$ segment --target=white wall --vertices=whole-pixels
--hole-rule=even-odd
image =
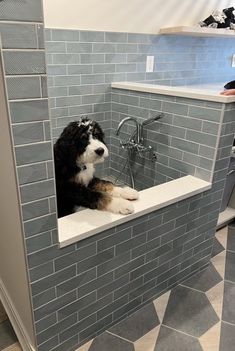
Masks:
[[[195,25],[198,21],[203,19],[210,15],[213,9],[220,9],[234,5],[234,0],[43,0],[44,8],[45,26],[48,28],[60,28],[88,30],[126,32],[149,33],[158,33],[159,28],[178,25]]]

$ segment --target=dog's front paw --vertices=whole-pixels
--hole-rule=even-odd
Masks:
[[[111,212],[116,213],[124,214],[126,215],[134,212],[134,208],[131,202],[127,200],[120,198],[112,198],[111,202],[109,204],[106,209]]]
[[[120,194],[122,198],[130,200],[135,200],[139,198],[139,194],[138,193],[135,189],[129,187],[126,187],[122,188],[121,194]]]

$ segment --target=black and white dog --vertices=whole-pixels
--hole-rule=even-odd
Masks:
[[[128,214],[132,213],[134,209],[132,203],[128,200],[134,200],[138,198],[138,192],[128,187],[117,187],[111,182],[99,179],[94,177],[94,164],[101,163],[108,155],[108,150],[104,142],[104,134],[98,123],[85,118],[77,122],[71,122],[63,131],[54,146],[54,157],[56,178],[57,198],[58,217],[66,216],[76,211],[76,206],[81,206],[93,209],[104,210],[110,211],[115,213]]]

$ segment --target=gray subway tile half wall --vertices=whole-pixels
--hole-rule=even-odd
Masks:
[[[20,33],[24,33],[26,25],[31,30],[17,41],[13,34],[16,23],[1,24],[0,29],[3,33],[5,74],[8,81],[12,80],[7,87],[10,100],[10,121],[14,132],[16,165],[20,186],[20,200],[22,208],[27,254],[38,350],[43,351],[75,349],[81,344],[166,291],[186,277],[199,270],[209,262],[230,153],[234,132],[234,104],[227,105],[183,99],[111,89],[109,82],[115,79],[146,79],[159,84],[167,80],[172,84],[187,84],[193,79],[203,81],[204,77],[219,81],[232,74],[231,67],[221,65],[216,76],[213,63],[205,76],[205,70],[201,68],[202,61],[209,60],[208,46],[219,52],[221,61],[231,50],[231,40],[184,38],[177,40],[171,36],[164,39],[158,36],[123,33],[118,33],[46,30],[46,50],[50,56],[51,75],[48,75],[51,112],[50,122],[45,87],[45,73],[42,33],[31,21],[42,22],[41,2],[26,0],[15,19],[11,3],[7,1],[0,2],[0,19],[16,21]],[[52,144],[48,127],[52,124],[53,140],[57,137],[64,126],[84,113],[97,120],[105,129],[109,147],[111,151],[111,161],[101,171],[111,171],[116,175],[125,155],[120,152],[118,139],[113,134],[119,120],[128,114],[136,117],[141,121],[163,111],[166,116],[146,130],[148,141],[158,153],[158,159],[153,168],[152,160],[137,160],[145,179],[136,178],[140,188],[145,184],[154,185],[189,173],[207,180],[214,178],[211,190],[126,223],[59,250],[57,239],[57,224],[54,200],[54,183],[52,167]],[[151,52],[160,66],[157,75],[146,75],[144,62]],[[23,49],[18,67],[15,63],[14,49]],[[42,126],[45,136],[38,127],[36,133],[28,133],[28,126]],[[44,93],[38,96],[38,81],[44,79]],[[185,61],[196,62],[198,77]],[[24,85],[27,77],[34,86],[27,97],[28,84]],[[183,50],[191,44],[195,49],[193,55]],[[32,61],[26,54],[24,49],[32,49]],[[20,97],[16,84],[25,86]],[[128,123],[125,133],[133,132],[132,125]],[[35,46],[35,35],[40,35],[39,45]],[[220,136],[220,144],[216,150],[215,141]],[[169,76],[168,70],[179,72]],[[172,55],[165,54],[166,50],[172,50]],[[222,131],[217,128],[221,120]],[[205,138],[210,129],[209,138]],[[64,73],[69,68],[70,74]],[[213,170],[214,158],[216,162]],[[224,115],[220,112],[225,109]]]

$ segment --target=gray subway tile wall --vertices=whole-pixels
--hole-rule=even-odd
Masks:
[[[141,189],[174,179],[189,174],[193,175],[208,181],[211,181],[214,164],[215,148],[219,131],[219,123],[221,116],[223,104],[215,104],[216,108],[207,107],[206,101],[200,101],[201,104],[197,118],[192,118],[189,114],[190,109],[197,108],[194,104],[194,100],[190,99],[179,100],[174,97],[168,97],[171,101],[165,101],[164,96],[160,96],[155,94],[143,93],[117,89],[112,89],[112,125],[110,175],[119,175],[119,179],[124,182],[130,183],[127,173],[120,174],[120,163],[124,163],[127,156],[127,151],[119,147],[119,142],[118,138],[115,134],[118,124],[122,119],[128,116],[133,116],[141,123],[146,119],[159,114],[163,112],[164,116],[161,119],[144,128],[146,140],[146,145],[150,145],[157,154],[157,160],[151,160],[151,157],[133,157],[132,164],[136,180],[137,188]],[[133,130],[132,122],[130,121],[123,126],[120,136],[123,140],[128,139]],[[207,120],[209,115],[211,119],[210,123]],[[210,153],[205,154],[205,150],[209,150]],[[206,121],[203,119],[206,115]]]
[[[27,139],[27,133],[22,133],[22,139],[18,139],[17,129],[19,125],[27,129],[27,124],[46,122],[46,129],[50,123],[46,106],[45,93],[28,104],[26,95],[22,98],[14,94],[14,89],[7,87],[11,93],[10,121],[15,132],[12,136],[19,140],[19,145],[14,145],[17,172],[21,187],[21,204],[23,209],[26,247],[32,293],[33,309],[38,347],[38,351],[63,351],[74,350],[81,344],[115,323],[196,271],[200,269],[209,262],[216,223],[219,211],[219,200],[222,195],[233,137],[234,124],[233,119],[235,107],[233,103],[225,107],[221,141],[218,150],[212,190],[124,224],[59,250],[57,240],[57,227],[55,209],[53,205],[54,193],[51,164],[52,156],[52,144],[50,140],[35,141]],[[79,52],[81,61],[85,59],[85,55],[101,55],[89,59],[96,65],[110,62],[111,56],[107,57],[108,62],[96,62],[106,56],[118,52],[117,62],[125,57],[132,63],[135,56],[144,63],[146,56],[141,53],[149,49],[149,44],[138,44],[141,40],[157,46],[149,51],[158,52],[159,48],[169,49],[175,46],[174,61],[195,58],[196,54],[182,53],[182,40],[177,38],[161,39],[155,36],[139,35],[120,33],[83,33],[83,40],[93,41],[88,43],[76,43],[77,32],[63,32],[64,40],[74,42],[66,46],[64,42],[56,42],[55,34],[52,54],[51,59],[64,60],[76,64],[74,56],[67,58],[66,47],[71,51]],[[111,79],[117,73],[99,73],[98,76],[92,72],[92,77],[84,73],[86,83],[89,87],[86,93],[76,93],[81,78],[79,74],[73,82],[71,77],[56,76],[50,79],[50,88],[64,88],[84,97],[90,95],[110,93],[109,85],[101,83]],[[162,166],[165,170],[166,155],[181,160],[186,151],[191,151],[198,156],[213,160],[216,148],[206,144],[200,144],[198,138],[193,149],[185,150],[185,143],[180,143],[181,138],[173,137],[176,145],[169,149],[168,139],[163,137],[157,151],[161,154]],[[38,12],[40,1],[26,1],[26,11],[19,10],[19,19],[12,16],[17,12],[8,1],[0,2],[0,18],[7,20],[37,21],[41,22],[42,14]],[[109,134],[117,121],[111,119],[111,100],[96,104],[96,96],[89,113],[105,126]],[[61,119],[73,118],[83,112],[88,103],[76,106],[52,107],[52,127],[58,130],[57,122]],[[17,74],[17,78],[25,78],[24,70],[17,72],[13,61],[7,61],[9,56],[5,55],[4,62],[8,68],[7,72]],[[205,102],[202,110],[195,113],[192,117],[202,121],[201,113],[208,108],[218,110],[222,108],[221,104],[207,106]],[[44,69],[36,70],[31,66],[30,76],[45,80]],[[116,105],[122,111],[113,111],[113,117],[118,118],[126,105],[117,100]],[[160,103],[149,102],[146,112],[158,110]],[[165,123],[173,126],[174,117],[171,112],[166,115]],[[140,118],[139,108],[129,104],[132,112]],[[118,148],[117,139],[112,141],[108,133],[109,142],[112,148]],[[212,119],[210,113],[207,121],[218,123],[216,112]],[[176,101],[182,106],[193,106],[193,102]],[[194,43],[198,43],[205,48],[210,41],[200,41],[196,39]],[[172,175],[180,176],[182,172],[172,168]],[[169,55],[160,54],[163,63],[169,59]],[[153,101],[153,97],[140,94],[139,97]],[[32,36],[35,36],[35,27],[30,23],[26,23],[31,26]],[[160,97],[161,105],[170,98]],[[46,32],[46,38],[52,38],[52,32]],[[188,45],[191,39],[185,38],[183,43]],[[56,94],[56,89],[53,97],[65,97]],[[176,110],[183,114],[185,108]],[[210,164],[205,170],[211,172]],[[98,109],[102,110],[97,114],[93,113]],[[66,90],[57,90],[59,94]],[[87,52],[92,47],[93,53]],[[7,22],[8,26],[16,24]],[[136,53],[137,47],[141,56]],[[26,42],[21,47],[25,49]],[[42,184],[44,191],[40,192]],[[135,93],[129,95],[137,97]]]

